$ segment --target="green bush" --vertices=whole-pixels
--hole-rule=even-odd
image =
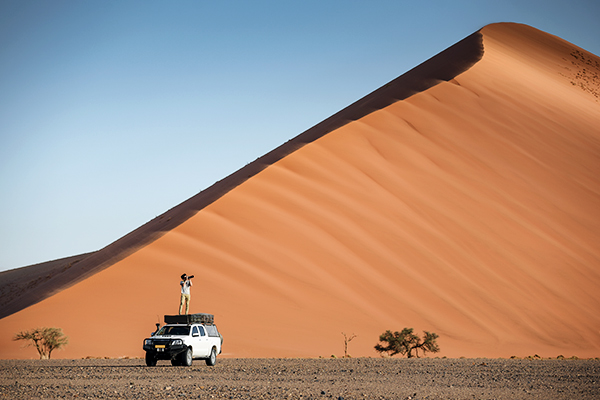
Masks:
[[[398,354],[405,355],[409,358],[415,357],[419,357],[418,352],[420,349],[424,355],[428,352],[436,353],[440,351],[439,347],[436,341],[439,336],[435,333],[425,331],[422,339],[413,333],[413,328],[405,328],[400,332],[393,332],[389,330],[380,335],[379,340],[381,343],[376,344],[374,349],[380,353],[387,353],[390,357]]]
[[[12,340],[27,340],[31,342],[26,345],[29,346],[35,346],[40,356],[40,359],[50,359],[52,351],[63,347],[68,344],[68,337],[64,335],[64,334],[60,328],[48,328],[45,327],[41,328],[35,328],[28,331],[24,331],[17,333]]]

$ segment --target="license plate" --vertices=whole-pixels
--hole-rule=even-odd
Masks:
[[[160,348],[164,349],[165,347],[165,345],[155,345],[155,348]]]

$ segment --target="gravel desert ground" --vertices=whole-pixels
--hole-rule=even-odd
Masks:
[[[597,399],[600,392],[600,360],[472,359],[405,359],[356,358],[352,359],[220,359],[215,367],[208,367],[201,361],[194,361],[193,367],[173,367],[163,360],[155,367],[146,367],[142,359],[22,360],[0,360],[0,398],[13,399],[69,398],[164,399],[371,399]]]

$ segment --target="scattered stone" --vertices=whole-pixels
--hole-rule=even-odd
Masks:
[[[185,367],[172,367],[166,362],[153,368],[146,367],[144,361],[135,359],[51,360],[42,364],[39,360],[0,360],[0,397],[14,399],[47,398],[110,398],[133,399],[143,398],[254,399],[321,399],[325,400],[354,399],[394,399],[427,400],[453,398],[458,399],[512,399],[525,396],[537,399],[596,399],[600,384],[600,360],[550,359],[531,360],[525,359],[462,359],[342,358],[336,359],[220,359],[215,367],[207,367],[196,361],[190,370]],[[192,379],[187,378],[192,371],[200,373]]]

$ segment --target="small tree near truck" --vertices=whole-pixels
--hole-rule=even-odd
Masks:
[[[64,334],[60,328],[51,328],[44,327],[40,328],[35,328],[28,331],[22,331],[16,334],[13,339],[14,341],[23,340],[31,341],[25,346],[34,346],[38,352],[41,359],[50,359],[52,351],[63,347],[68,344],[68,337],[64,335]]]
[[[398,354],[406,355],[408,359],[414,357],[419,357],[418,351],[422,349],[424,356],[426,352],[436,353],[440,351],[436,341],[439,336],[435,333],[425,331],[422,339],[413,333],[413,328],[405,328],[400,332],[397,331],[393,332],[389,330],[380,335],[379,339],[380,343],[375,346],[375,350],[381,353],[388,353],[389,357]]]

